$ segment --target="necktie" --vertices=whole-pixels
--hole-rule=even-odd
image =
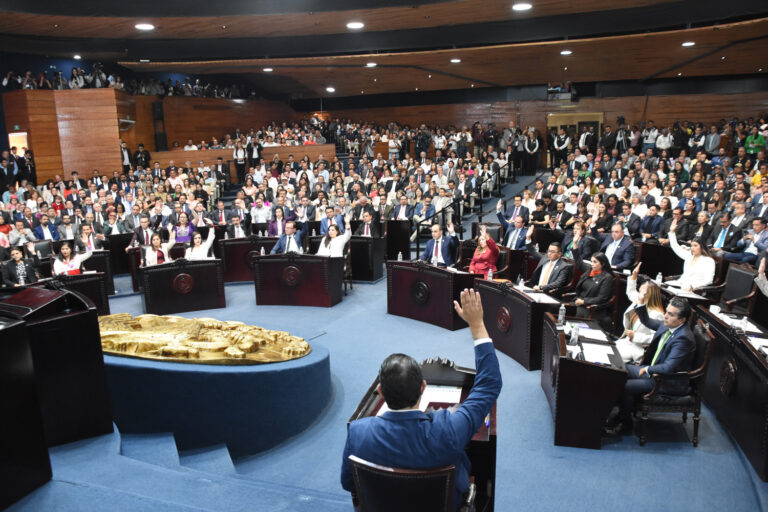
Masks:
[[[513,215],[513,219],[515,219],[519,214],[519,207],[515,207],[515,209]]]
[[[518,234],[518,230],[516,229],[515,229],[512,234],[510,238],[508,247],[511,249],[514,249],[516,245],[516,242]]]
[[[366,223],[365,228],[365,234],[366,236],[370,236],[370,230],[369,223]]]
[[[548,265],[544,274],[541,279],[541,284],[544,285],[548,284],[549,277],[553,266],[553,262],[550,261]]]
[[[144,234],[145,244],[148,245],[149,245],[149,236],[147,231],[145,229]]]
[[[716,248],[721,248],[723,245],[727,229],[723,228],[714,246]]]
[[[439,263],[438,262],[439,254],[439,241],[435,241],[434,248],[435,246],[434,252],[434,256],[435,264]]]
[[[653,358],[650,365],[654,365],[662,350],[666,342],[670,336],[672,332],[671,330],[668,330],[662,338],[658,345],[657,349]]]
[[[220,211],[220,222],[224,222],[224,218],[223,211]]]

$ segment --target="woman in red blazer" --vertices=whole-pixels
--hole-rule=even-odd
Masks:
[[[499,249],[493,239],[486,233],[486,226],[480,225],[480,234],[478,238],[478,246],[474,254],[469,267],[469,272],[486,276],[489,269],[495,273],[497,270],[496,264],[499,253]]]

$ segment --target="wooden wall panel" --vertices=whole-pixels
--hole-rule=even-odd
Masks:
[[[233,134],[236,127],[245,132],[252,127],[257,128],[271,121],[283,121],[301,118],[288,104],[258,100],[229,100],[205,98],[175,97],[168,97],[163,99],[165,126],[169,148],[176,140],[183,146],[190,137],[198,144],[203,140],[210,142],[212,137],[220,139],[227,133]]]
[[[55,91],[55,103],[61,150],[62,165],[65,175],[70,176],[72,171],[77,171],[82,175],[90,175],[94,168],[108,174],[121,168],[119,148],[118,115],[115,90],[109,89],[93,89],[91,90],[77,90]]]
[[[120,131],[120,139],[126,142],[129,149],[133,152],[137,150],[139,143],[143,143],[146,149],[151,152],[155,151],[154,127],[152,116],[152,102],[158,99],[153,96],[133,96],[117,90],[116,96],[118,119],[129,119],[135,121],[131,128],[124,131]]]

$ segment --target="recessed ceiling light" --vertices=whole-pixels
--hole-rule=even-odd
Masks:
[[[565,50],[561,50],[560,53],[562,55],[571,55],[572,53],[572,51],[567,49],[563,49]]]
[[[351,21],[353,22],[348,22],[346,25],[348,29],[354,30],[358,30],[363,28],[365,24],[359,21]]]
[[[726,56],[722,56],[721,59],[722,60],[726,60]]]
[[[266,72],[272,72],[273,70],[274,69],[270,67],[267,67],[263,68],[263,71]]]
[[[568,68],[567,66],[563,68],[565,69],[563,70],[566,70],[567,72]]]
[[[377,65],[377,63],[373,62],[368,62],[367,64],[366,62],[366,67],[371,68],[376,67]]]
[[[529,3],[524,3],[520,2],[522,3],[516,3],[512,5],[512,9],[515,11],[526,11],[531,9],[532,5]]]
[[[333,87],[326,87],[326,91],[330,93],[334,93],[335,92],[335,88]]]
[[[73,59],[77,60],[81,60],[81,56],[79,54],[75,54],[73,57]]]
[[[474,88],[474,84],[471,84],[470,87],[473,88]]]
[[[461,63],[461,59],[457,58],[453,58],[449,61],[452,63]]]
[[[691,47],[695,45],[696,43],[692,41],[686,41],[681,44],[681,46],[686,47]]]
[[[374,78],[373,81],[376,82],[377,80],[377,78]]]
[[[759,68],[758,71],[758,72],[762,72],[763,70],[763,68]]]
[[[221,29],[227,29],[227,25],[221,25]]]
[[[361,90],[361,94],[364,94],[364,90]]]
[[[430,75],[429,73],[428,78],[431,79],[432,77],[431,73]]]
[[[139,23],[135,25],[136,29],[144,31],[149,31],[154,30],[155,26],[153,24],[147,23]]]
[[[53,26],[54,28],[58,28],[59,26],[59,24],[54,24]]]
[[[682,73],[680,72],[676,75],[678,76],[682,76]]]
[[[420,89],[417,87],[414,89],[417,91]]]
[[[138,62],[145,63],[149,63],[150,61],[150,59],[140,59],[140,61]]]

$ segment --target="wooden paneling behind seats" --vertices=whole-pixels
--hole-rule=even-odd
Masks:
[[[95,168],[110,175],[114,170],[121,169],[119,145],[118,116],[115,91],[111,89],[87,89],[85,90],[67,90],[54,92],[61,150],[62,167],[66,175],[70,176],[72,171],[78,171],[80,175],[90,175]]]
[[[54,95],[54,91],[16,91],[3,94],[3,100],[7,132],[22,131],[27,132],[29,146],[33,151],[37,168],[38,184],[62,172],[62,164],[61,153]],[[18,130],[14,129],[15,124],[19,126]]]
[[[179,97],[168,97],[163,99],[165,126],[169,149],[175,140],[183,147],[190,137],[198,145],[202,139],[210,143],[212,136],[221,139],[226,133],[233,134],[236,128],[245,131],[252,127],[257,128],[271,121],[285,121],[302,118],[291,107],[284,103],[261,100],[230,100],[207,98]],[[150,105],[149,116],[152,114]]]
[[[203,160],[204,164],[210,166],[216,163],[217,158],[221,157],[225,162],[230,161],[230,169],[234,180],[236,176],[233,161],[233,149],[219,149],[217,150],[189,151],[177,150],[151,153],[152,162],[158,161],[163,168],[167,168],[171,159],[177,167],[183,167],[188,160],[194,168],[198,165],[199,160]],[[335,154],[335,144],[323,144],[324,145],[288,146],[269,147],[264,148],[263,155],[267,163],[271,161],[276,153],[282,161],[286,161],[289,155],[293,155],[297,162],[307,154],[314,163],[322,153],[325,160],[330,162]]]
[[[135,121],[136,119],[136,104],[134,100],[134,96],[116,90],[115,96],[116,102],[116,107],[118,119],[129,119]],[[120,131],[120,139],[126,142],[129,148],[133,151],[137,145],[135,135],[135,122],[128,130]],[[127,125],[118,127],[122,128],[127,128]]]
[[[130,119],[135,121],[132,128],[126,131],[119,132],[121,139],[127,142],[128,146],[132,153],[138,149],[138,144],[143,143],[146,149],[151,152],[154,152],[156,148],[155,144],[154,125],[152,114],[152,102],[157,100],[157,96],[133,96],[123,92],[118,91],[116,95],[118,114],[120,118],[126,119],[125,115],[131,115]]]

